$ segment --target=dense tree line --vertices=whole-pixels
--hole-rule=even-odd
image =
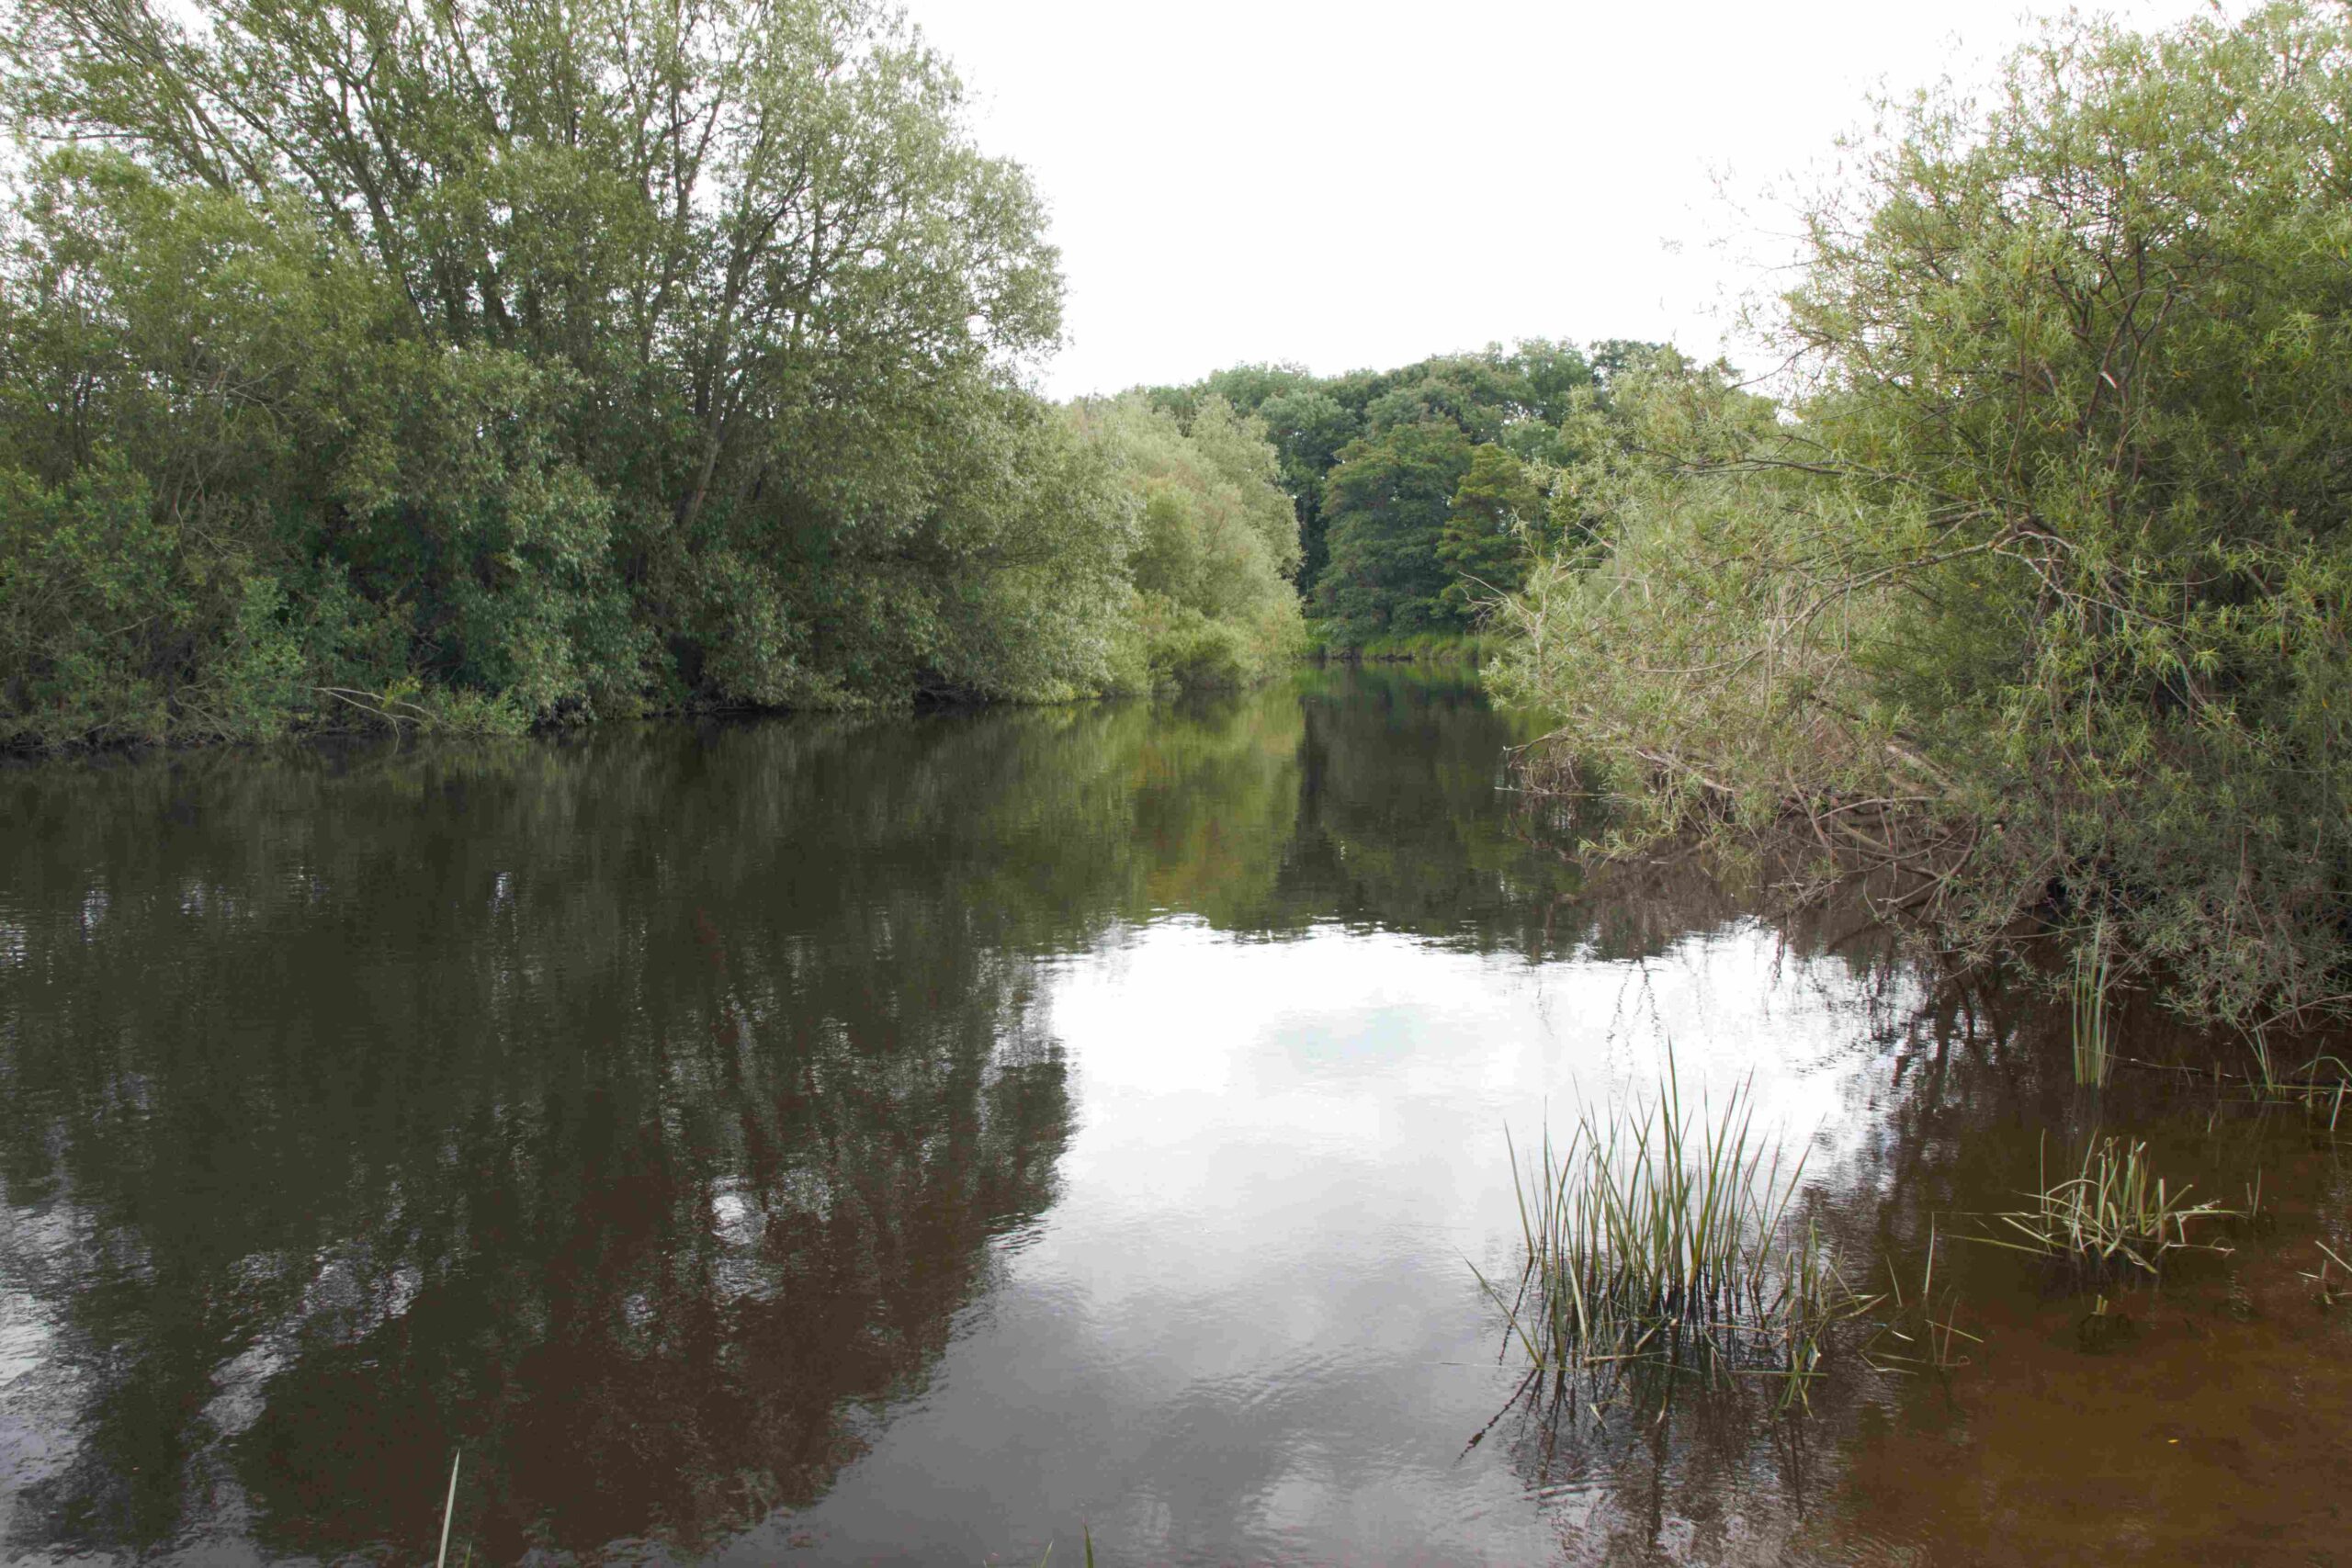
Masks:
[[[1489,605],[1521,586],[1528,565],[1577,530],[1573,500],[1554,493],[1562,474],[1620,439],[1609,414],[1612,381],[1629,370],[1665,364],[1679,375],[1697,372],[1664,346],[1612,340],[1589,348],[1532,339],[1510,347],[1433,357],[1396,370],[1317,377],[1293,366],[1243,366],[1217,372],[1193,386],[1153,388],[1143,395],[1184,421],[1207,400],[1220,400],[1261,421],[1279,455],[1279,476],[1295,508],[1302,546],[1295,576],[1318,642],[1351,650],[1459,636],[1479,626]]]
[[[1019,385],[1058,333],[1060,277],[1027,176],[972,145],[952,70],[892,13],[871,0],[637,0],[409,6],[384,0],[221,0],[195,17],[142,0],[61,0],[17,9],[6,34],[6,107],[38,154],[15,180],[0,296],[0,743],[249,737],[342,717],[501,728],[670,707],[869,705],[925,694],[1044,699],[1245,673],[1283,644],[1291,539],[1162,582],[1174,555],[1230,549],[1184,534],[1280,500],[1257,423],[1229,417],[1198,435],[1063,416]]]
[[[1633,838],[1701,822],[1741,836],[1790,833],[1824,875],[1871,870],[1892,908],[1929,915],[1943,942],[1985,952],[2021,928],[2059,932],[2094,976],[2155,985],[2192,1016],[2233,1022],[2266,1049],[2276,1030],[2352,1011],[2352,34],[2338,10],[2291,3],[2148,37],[2075,19],[2020,53],[1984,107],[1934,94],[1890,115],[1892,129],[1811,211],[1802,277],[1786,301],[1796,393],[1781,419],[1725,388],[1634,379],[1616,399],[1630,440],[1573,479],[1591,523],[1584,547],[1549,557],[1516,602],[1508,690],[1559,721],[1554,757],[1630,806]]]

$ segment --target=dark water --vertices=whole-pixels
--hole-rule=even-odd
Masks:
[[[2352,1308],[2319,1305],[2319,1241],[2352,1258],[2352,1178],[2323,1113],[2244,1106],[2201,1079],[2136,1069],[2092,1107],[2068,1083],[2063,1015],[1917,974],[1835,930],[1774,928],[1671,867],[1584,885],[1496,787],[1513,729],[1458,680],[1338,672],[1223,703],[601,732],[575,741],[214,755],[0,773],[0,1548],[17,1561],[430,1561],[453,1453],[461,1456],[451,1562],[993,1562],[1079,1561],[1081,1525],[1102,1562],[2351,1562]],[[2260,1178],[2264,1217],[2154,1290],[2117,1292],[2137,1332],[2087,1349],[2075,1326],[2091,1303],[2027,1258],[1945,1241],[1936,1267],[1976,1346],[1950,1377],[1882,1374],[1847,1356],[1798,1418],[1737,1397],[1569,1419],[1506,1407],[1519,1377],[1468,1265],[1509,1269],[1519,1233],[1503,1136],[1655,1081],[1668,1040],[1688,1084],[1754,1079],[1765,1119],[1808,1154],[1806,1204],[1858,1271],[1918,1278],[1929,1241],[2031,1183],[2041,1141],[2073,1149],[2096,1120],[2152,1136],[2167,1170],[2228,1200]]]

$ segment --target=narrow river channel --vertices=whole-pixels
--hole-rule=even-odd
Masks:
[[[2352,1258],[2352,1114],[2244,1103],[2191,1075],[2127,1069],[2097,1104],[2072,1085],[2064,1008],[1932,980],[1847,921],[1774,925],[1668,865],[1585,882],[1500,786],[1515,730],[1461,674],[1326,671],[1217,702],[607,729],[555,740],[232,751],[0,773],[0,1555],[19,1562],[432,1562],[456,1458],[450,1562],[2322,1562],[2352,1561],[2352,1304],[2328,1307],[2319,1243]],[[1670,1047],[1686,1095],[1752,1083],[1758,1124],[1805,1160],[1800,1205],[1858,1279],[1931,1287],[1960,1338],[1939,1370],[1849,1343],[1793,1413],[1737,1391],[1663,1401],[1515,1403],[1525,1371],[1476,1273],[1515,1279],[1521,1236],[1509,1145],[1657,1085]],[[2097,1129],[2144,1137],[2173,1179],[2243,1210],[2201,1253],[2098,1305],[2033,1258],[1962,1239]],[[2133,1055],[2211,1059],[2144,1023]]]

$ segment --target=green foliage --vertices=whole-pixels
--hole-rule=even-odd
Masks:
[[[1465,521],[1461,540],[1468,566],[1442,560],[1430,572],[1409,567],[1390,540],[1374,552],[1384,558],[1373,581],[1365,581],[1364,540],[1351,545],[1350,586],[1333,582],[1335,509],[1329,491],[1335,473],[1355,450],[1382,448],[1396,432],[1418,426],[1451,426],[1476,446],[1493,446],[1523,464],[1540,491],[1557,465],[1582,456],[1586,424],[1606,411],[1611,377],[1661,352],[1653,345],[1614,342],[1595,346],[1592,357],[1567,344],[1529,339],[1508,350],[1494,344],[1477,353],[1437,356],[1389,372],[1359,371],[1320,379],[1295,367],[1242,366],[1217,372],[1193,387],[1150,389],[1144,394],[1154,406],[1187,422],[1212,398],[1261,420],[1277,453],[1280,479],[1298,513],[1301,552],[1295,576],[1324,646],[1349,649],[1391,635],[1411,637],[1432,626],[1461,630],[1476,604],[1492,594],[1467,585],[1444,603],[1448,575],[1518,581],[1504,549],[1472,543],[1477,526]],[[1419,528],[1414,547],[1433,556],[1439,534]],[[1440,530],[1448,506],[1443,498],[1420,520]],[[1522,506],[1523,518],[1539,522],[1545,508]],[[1509,486],[1510,502],[1524,499]]]
[[[1315,606],[1349,641],[1458,626],[1464,617],[1442,601],[1450,575],[1436,552],[1454,494],[1472,464],[1473,442],[1456,424],[1432,421],[1392,428],[1379,436],[1351,443],[1327,479],[1323,503],[1331,559],[1317,586]]]
[[[2334,13],[2287,4],[2236,24],[2204,18],[2152,38],[2074,20],[2018,57],[1989,109],[1923,96],[1810,220],[1808,266],[1789,301],[1789,330],[1806,373],[1792,424],[1759,422],[1729,388],[1648,381],[1625,456],[1584,464],[1575,481],[1594,540],[1538,570],[1517,611],[1524,640],[1510,688],[1564,718],[1563,745],[1606,759],[1654,827],[1687,819],[1689,807],[1751,825],[1795,814],[1837,863],[1879,865],[1963,945],[1991,946],[2022,912],[2115,941],[2117,981],[2154,975],[2184,1010],[2249,1029],[2343,1010],[2352,990],[2352,813],[2346,810],[2352,551],[2341,474],[2352,381],[2345,259],[2352,251],[2352,34]]]
[[[1263,423],[1278,451],[1282,483],[1294,501],[1298,518],[1303,550],[1295,579],[1303,592],[1315,581],[1329,559],[1321,511],[1324,478],[1338,460],[1338,454],[1361,430],[1362,417],[1330,396],[1309,387],[1267,398],[1255,405],[1254,415]]]
[[[1318,660],[1362,663],[1439,664],[1465,663],[1476,665],[1502,652],[1510,644],[1504,636],[1463,631],[1428,632],[1379,637],[1357,642],[1334,638],[1332,622],[1308,622],[1308,655]]]
[[[22,171],[0,293],[0,457],[8,480],[0,732],[11,745],[220,738],[367,716],[498,728],[680,705],[874,705],[926,694],[1052,699],[1120,685],[1134,637],[1129,497],[1102,457],[1015,382],[1057,333],[1059,282],[1026,176],[971,145],[956,76],[898,16],[869,1],[401,6],[389,0],[226,0],[197,28],[144,0],[62,0],[15,13],[5,41],[7,106],[44,152]]]
[[[1303,645],[1298,598],[1290,580],[1300,557],[1295,513],[1278,480],[1277,455],[1258,422],[1239,416],[1223,398],[1211,393],[1183,423],[1142,394],[1072,405],[1069,422],[1115,475],[1135,512],[1136,536],[1130,564],[1148,681],[1193,688],[1233,686],[1260,677]]]
[[[1490,444],[1476,448],[1452,501],[1433,553],[1453,577],[1439,595],[1440,604],[1461,620],[1475,619],[1484,604],[1522,587],[1527,558],[1540,541],[1530,530],[1540,530],[1548,512],[1540,473],[1505,449]]]
[[[1694,1115],[1685,1109],[1670,1055],[1655,1100],[1583,1114],[1565,1147],[1555,1147],[1548,1129],[1523,1168],[1514,1143],[1510,1154],[1524,1247],[1521,1274],[1511,1292],[1477,1275],[1538,1373],[1605,1372],[1614,1377],[1642,1366],[1693,1372],[1709,1387],[1732,1386],[1741,1375],[1784,1378],[1783,1405],[1804,1402],[1833,1326],[1877,1305],[1845,1283],[1833,1251],[1812,1225],[1794,1236],[1787,1211],[1800,1191],[1804,1156],[1783,1168],[1782,1151],[1755,1134],[1753,1089],[1736,1085],[1718,1111],[1702,1100]]]
[[[2007,1229],[1971,1238],[2073,1262],[2094,1270],[2133,1269],[2157,1275],[2167,1255],[2184,1249],[2228,1252],[2226,1245],[2192,1241],[2188,1229],[2191,1221],[2231,1217],[2233,1213],[2214,1202],[2188,1203],[2189,1185],[2170,1186],[2154,1171],[2145,1142],[2109,1136],[2087,1145],[2077,1175],[2052,1183],[2045,1164],[2031,1193],[2032,1207],[1996,1215]]]

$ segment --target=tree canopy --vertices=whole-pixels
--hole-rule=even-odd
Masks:
[[[62,0],[16,12],[6,42],[6,106],[40,152],[19,187],[0,295],[0,739],[18,743],[251,735],[356,714],[507,726],[684,705],[843,705],[926,694],[1048,698],[1113,689],[1135,678],[1136,502],[1110,458],[1018,384],[1058,334],[1060,278],[1027,175],[973,144],[954,72],[895,12],[870,0],[536,0],[412,6],[383,0],[223,0],[197,17],[143,0]]]
[[[1153,388],[1144,394],[1156,405],[1185,418],[1206,399],[1218,398],[1261,421],[1278,455],[1280,478],[1297,512],[1302,549],[1295,576],[1318,637],[1330,647],[1357,648],[1390,636],[1454,635],[1469,629],[1496,593],[1514,586],[1552,534],[1549,491],[1558,470],[1608,425],[1611,378],[1666,352],[1658,346],[1611,339],[1586,351],[1566,344],[1532,339],[1471,353],[1439,355],[1391,371],[1356,371],[1320,378],[1293,366],[1245,365],[1219,371],[1191,386]],[[1505,458],[1514,459],[1534,500],[1512,479],[1508,503],[1530,527],[1503,529],[1494,513],[1482,537],[1470,513],[1496,500],[1484,487],[1503,482]],[[1464,449],[1495,448],[1448,544],[1443,544],[1466,462],[1443,429],[1464,437]]]
[[[1473,439],[1453,422],[1430,419],[1389,427],[1374,437],[1360,438],[1346,447],[1326,479],[1323,507],[1330,558],[1316,588],[1316,610],[1351,641],[1442,629],[1460,621],[1442,602],[1450,576],[1437,550],[1453,496],[1472,464]]]
[[[1299,598],[1290,580],[1300,556],[1295,513],[1278,480],[1278,461],[1260,423],[1237,413],[1224,399],[1211,394],[1186,422],[1133,394],[1116,400],[1078,402],[1069,410],[1072,422],[1113,462],[1138,509],[1138,530],[1131,562],[1143,659],[1149,681],[1195,687],[1234,685],[1261,675],[1302,643]]]

